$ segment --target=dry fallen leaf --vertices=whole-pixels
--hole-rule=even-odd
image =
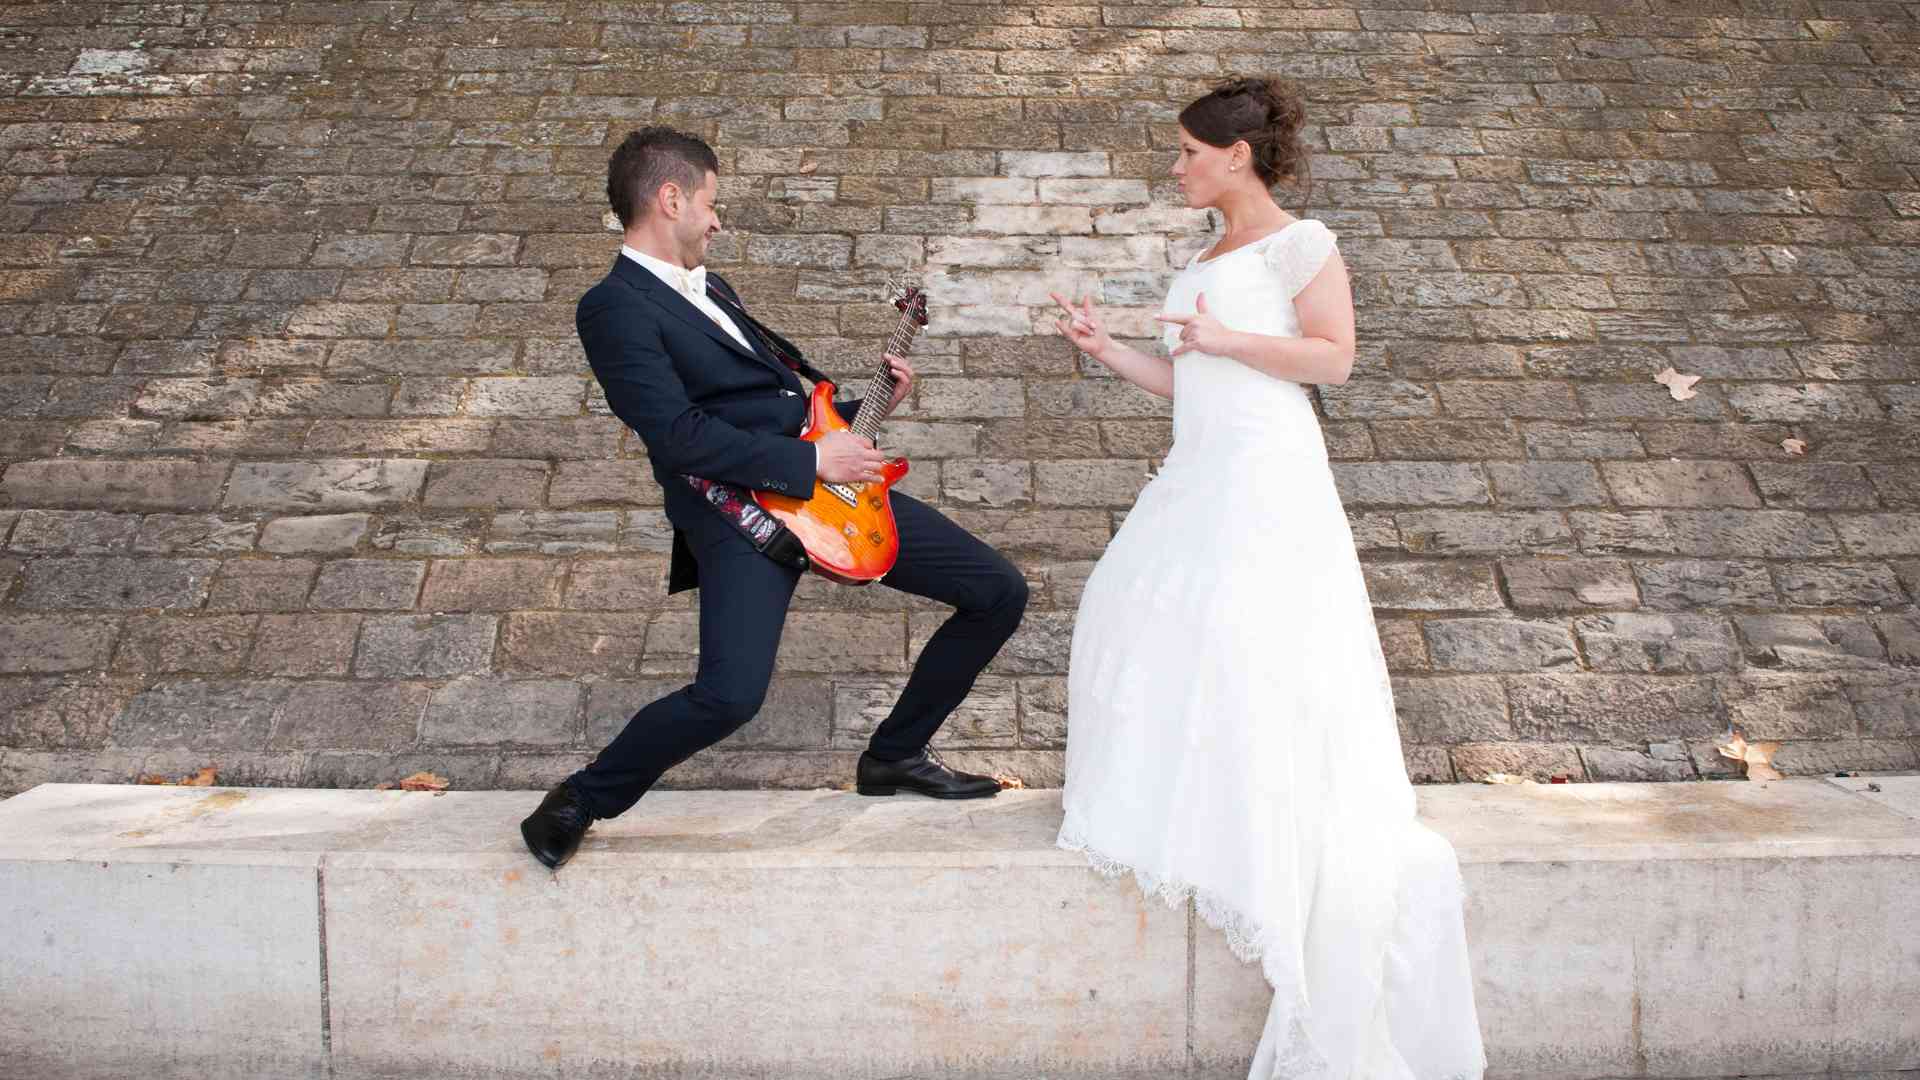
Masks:
[[[1702,376],[1681,374],[1671,367],[1666,367],[1653,380],[1666,386],[1675,401],[1684,401],[1697,396],[1692,386],[1700,380]]]
[[[1003,790],[1010,789],[1024,789],[1025,785],[1022,779],[1012,775],[995,773],[991,775]]]
[[[1515,785],[1532,784],[1537,783],[1529,778],[1494,771],[1483,778],[1483,783]]]
[[[190,775],[176,780],[157,775],[145,774],[140,775],[136,782],[142,785],[183,786],[205,787],[214,786],[217,779],[217,766],[207,766]]]
[[[428,791],[439,792],[444,791],[449,787],[450,781],[429,771],[420,771],[404,778],[398,784],[403,791]]]
[[[1783,440],[1781,444],[1786,453],[1792,456],[1803,456],[1808,445],[1802,440],[1795,438],[1788,438]]]
[[[1785,777],[1770,764],[1781,745],[1776,741],[1748,743],[1741,732],[1734,731],[1727,741],[1716,744],[1721,756],[1744,763],[1747,779],[1756,781],[1779,780]]]

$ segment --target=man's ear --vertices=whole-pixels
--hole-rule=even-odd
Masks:
[[[656,193],[655,198],[658,209],[670,220],[677,220],[681,214],[685,198],[684,193],[676,183],[670,181],[663,184]]]

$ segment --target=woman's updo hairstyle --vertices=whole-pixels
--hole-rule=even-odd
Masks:
[[[1299,134],[1305,122],[1305,100],[1293,83],[1277,78],[1238,78],[1225,83],[1188,105],[1178,116],[1180,124],[1199,141],[1224,149],[1243,139],[1250,145],[1255,172],[1269,188],[1285,178],[1307,180],[1309,153]]]

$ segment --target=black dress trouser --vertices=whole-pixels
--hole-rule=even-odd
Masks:
[[[712,540],[691,547],[699,566],[699,664],[693,683],[640,709],[595,760],[568,779],[598,818],[611,818],[627,810],[669,769],[742,727],[759,711],[769,686],[788,607],[801,573],[767,559],[730,528],[711,530]],[[894,709],[872,735],[868,750],[885,761],[916,756],[970,691],[976,678],[1016,629],[1028,599],[1024,577],[1004,556],[920,501],[896,492],[890,496],[902,547],[896,565],[880,584],[950,605],[957,609],[926,644]]]

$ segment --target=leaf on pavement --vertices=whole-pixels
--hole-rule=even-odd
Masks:
[[[141,774],[136,782],[142,785],[207,787],[215,785],[217,778],[217,766],[207,766],[188,776],[177,779],[172,779],[159,775]]]
[[[1530,778],[1499,772],[1494,772],[1486,775],[1483,779],[1483,783],[1494,784],[1519,785],[1537,783]]]
[[[1748,780],[1763,781],[1783,779],[1784,775],[1772,766],[1772,759],[1780,747],[1780,743],[1776,741],[1749,743],[1738,730],[1731,732],[1728,740],[1716,744],[1718,751],[1722,756],[1742,763],[1745,767],[1745,773]]]
[[[1691,387],[1700,380],[1702,376],[1681,374],[1671,367],[1666,367],[1653,380],[1666,386],[1675,401],[1684,401],[1695,397],[1697,392]]]
[[[429,771],[420,771],[406,777],[399,782],[399,787],[405,791],[427,791],[440,792],[448,789],[450,781]]]
[[[1016,776],[995,773],[991,775],[1003,790],[1010,789],[1024,789],[1025,785],[1022,779]]]

